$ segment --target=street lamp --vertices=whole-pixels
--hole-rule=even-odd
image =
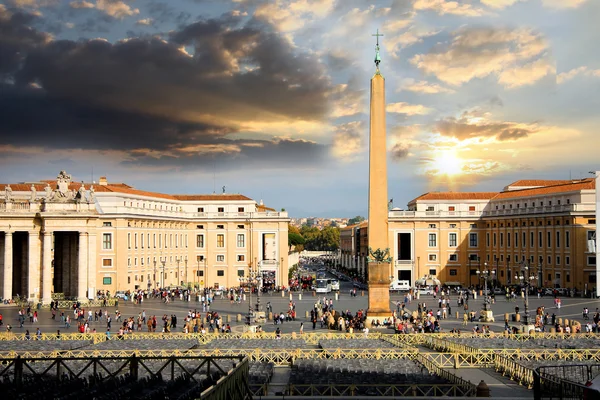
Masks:
[[[156,270],[157,264],[156,259],[155,257],[153,261],[154,269],[153,273],[154,283],[154,288],[156,288],[156,274],[157,268]]]
[[[484,265],[485,268],[482,270],[477,270],[476,273],[478,277],[479,278],[484,280],[484,302],[483,307],[484,305],[484,310],[488,311],[488,294],[487,283],[488,279],[493,280],[495,275],[496,270],[489,270],[488,268],[489,266],[487,262],[485,262]],[[490,304],[490,308],[491,310],[491,306]]]
[[[188,290],[190,290],[191,289],[190,284],[188,270],[188,259],[186,254],[184,261],[185,261],[185,276],[187,280],[188,285]]]
[[[160,260],[162,264],[162,268],[161,281],[162,282],[161,287],[162,288],[164,289],[165,285],[164,286],[165,280],[165,273],[166,257],[162,258]]]
[[[522,269],[520,274],[517,274],[515,277],[516,280],[521,282],[521,284],[525,287],[524,308],[525,308],[524,313],[523,324],[529,325],[529,314],[528,293],[532,283],[535,280],[537,280],[537,276],[535,274],[531,274],[529,270],[529,262],[524,262],[521,266]]]

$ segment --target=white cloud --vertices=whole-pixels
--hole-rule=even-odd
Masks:
[[[501,75],[503,71],[518,68],[524,64],[531,69],[536,69],[529,76],[540,78],[540,63],[535,63],[534,57],[540,57],[548,49],[548,45],[544,37],[528,29],[466,28],[452,33],[453,38],[449,44],[436,46],[435,50],[427,54],[417,54],[411,59],[411,63],[419,68],[427,74],[435,75],[440,80],[453,85],[460,85],[476,78],[484,78],[491,75]],[[509,71],[503,75],[503,82],[511,86],[516,78],[512,79]]]
[[[447,93],[454,93],[454,90],[447,88],[441,86],[435,83],[431,83],[426,81],[416,81],[411,78],[406,78],[402,83],[398,91],[403,91],[401,90],[409,91],[426,94]]]
[[[485,11],[479,8],[475,8],[470,4],[457,1],[441,0],[416,0],[413,5],[415,10],[432,10],[440,15],[449,14],[472,17],[481,16],[485,14]]]
[[[386,110],[387,112],[403,114],[411,116],[414,115],[424,115],[429,113],[433,110],[422,105],[416,104],[410,104],[403,102],[398,102],[396,103],[391,103],[386,106]]]
[[[71,8],[81,9],[79,8],[95,8],[95,6],[93,3],[86,1],[73,1],[69,4]]]
[[[332,152],[334,156],[341,158],[346,161],[352,161],[355,156],[364,151],[364,146],[363,139],[365,135],[365,127],[363,122],[355,121],[338,126],[333,138],[333,143]]]
[[[139,14],[139,9],[133,8],[121,0],[97,0],[95,4],[88,1],[83,0],[81,1],[73,1],[69,3],[71,8],[80,9],[88,9],[95,8],[116,19],[121,19],[125,17]]]
[[[499,75],[499,83],[509,88],[513,88],[527,85],[531,85],[542,78],[550,74],[554,75],[556,72],[556,68],[554,64],[545,59],[540,59],[531,63],[502,71]]]
[[[281,0],[277,0],[261,3],[257,8],[254,15],[258,18],[267,21],[277,27],[279,31],[286,32],[294,31],[304,27],[307,23],[312,22],[316,19],[320,19],[324,18],[333,10],[334,0],[297,0],[293,1]]]
[[[482,4],[483,4],[492,8],[501,9],[508,7],[518,2],[523,1],[528,1],[526,0],[480,0]]]
[[[574,78],[577,76],[594,77],[600,77],[600,69],[595,70],[591,70],[586,66],[582,66],[577,68],[572,69],[569,71],[561,73],[557,75],[557,84],[561,84]]]
[[[147,26],[152,24],[153,20],[152,18],[144,18],[146,19],[141,19],[136,22],[137,25],[145,25]]]
[[[575,8],[581,5],[587,1],[588,0],[542,0],[543,5],[550,8],[564,9],[567,8]]]

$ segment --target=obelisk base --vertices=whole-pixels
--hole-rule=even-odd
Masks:
[[[367,319],[379,319],[382,323],[382,318],[391,317],[389,289],[389,263],[368,263],[369,272],[368,293],[369,297],[368,302]]]

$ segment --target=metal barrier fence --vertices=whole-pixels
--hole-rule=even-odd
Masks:
[[[575,375],[581,377],[583,381],[590,382],[600,373],[600,365],[567,365],[563,366],[547,366],[536,368],[533,374],[534,400],[551,399],[575,399],[600,400],[600,391],[579,382],[574,382],[566,378]]]
[[[252,399],[252,393],[248,384],[249,374],[249,362],[247,358],[245,358],[230,370],[227,375],[219,379],[217,383],[201,393],[200,399],[219,400],[230,400],[234,398],[242,400]]]
[[[430,373],[434,373],[444,379],[455,385],[460,388],[462,392],[462,396],[474,396],[476,393],[476,385],[457,376],[437,366],[427,355],[423,354],[419,354],[416,358],[417,362],[418,361],[429,370]]]

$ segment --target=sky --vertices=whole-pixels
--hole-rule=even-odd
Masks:
[[[430,191],[497,191],[517,179],[575,179],[599,169],[600,83],[600,0],[72,0],[0,0],[0,181],[5,183],[54,179],[61,169],[88,183],[105,175],[109,182],[125,182],[138,189],[175,194],[226,192],[243,194],[274,208],[285,208],[292,217],[349,217],[367,214],[368,186],[369,82],[374,73],[375,36],[379,29],[382,61],[379,67],[386,81],[388,196],[402,209],[411,199]]]

